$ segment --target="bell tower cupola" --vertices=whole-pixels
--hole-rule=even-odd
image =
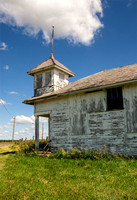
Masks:
[[[45,61],[29,71],[28,70],[28,74],[34,76],[34,96],[39,96],[46,93],[51,93],[60,89],[67,85],[69,82],[69,77],[73,77],[75,74],[67,68],[62,64],[56,60],[53,56],[53,54],[51,54],[50,58]]]
[[[34,76],[34,96],[38,96],[42,95],[46,93],[51,93],[56,91],[62,88],[68,84],[69,82],[69,77],[73,77],[75,74],[62,64],[55,59],[53,55],[53,46],[54,30],[54,26],[52,26],[52,49],[50,58],[35,67],[29,71],[28,70],[28,74]]]

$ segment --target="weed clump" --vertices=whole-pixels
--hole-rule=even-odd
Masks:
[[[94,150],[91,148],[90,149],[78,147],[74,147],[69,150],[65,150],[61,148],[56,150],[55,151],[55,152],[50,155],[50,158],[63,159],[85,159],[98,160],[105,159],[109,160],[116,159],[122,159],[120,158],[130,159],[134,157],[132,156],[130,156],[121,154],[117,154],[107,150],[105,146],[104,149],[100,149]]]
[[[19,148],[19,153],[32,154],[36,154],[35,147],[35,140],[27,140],[23,141],[19,143],[18,142]],[[39,150],[43,151],[42,150],[48,145],[48,139],[44,139],[46,140],[39,140]]]
[[[114,160],[127,159],[137,159],[137,157],[135,156],[126,155],[122,154],[115,153],[111,151],[109,151],[104,145],[104,148],[100,149],[87,148],[77,147],[73,147],[69,149],[71,150],[65,150],[62,148],[56,149],[52,154],[50,151],[50,147],[48,139],[44,139],[46,140],[39,140],[39,151],[36,151],[35,148],[35,140],[28,140],[22,141],[18,143],[18,152],[20,153],[32,155],[38,155],[44,157],[54,158],[59,159],[82,159],[99,160],[104,159],[109,160],[116,159]]]

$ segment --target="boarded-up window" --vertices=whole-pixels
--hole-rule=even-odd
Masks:
[[[51,82],[51,72],[46,72],[45,75],[45,84],[43,85],[48,86]]]
[[[123,109],[123,98],[122,91],[122,87],[115,87],[117,88],[113,88],[107,89],[107,110],[110,110]]]
[[[38,74],[37,76],[36,74],[36,88],[41,88],[42,86],[42,74]]]
[[[64,80],[65,78],[64,74],[60,73],[59,74],[59,79]]]

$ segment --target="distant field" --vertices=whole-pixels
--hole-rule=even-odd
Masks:
[[[13,154],[10,147],[5,147],[0,148],[0,163],[2,163],[0,170],[0,199],[5,200],[14,199],[18,200],[22,199],[27,200],[56,200],[60,199],[65,200],[87,200],[85,199],[94,200],[96,199],[101,200],[101,199],[108,200],[126,199],[137,200],[137,160],[133,159],[125,159],[121,158],[109,160],[104,159],[100,160],[85,160],[59,159],[41,158],[37,156],[31,156],[19,155]]]
[[[0,143],[7,143],[12,142],[12,140],[0,140]],[[15,140],[13,141],[17,141],[19,140]]]

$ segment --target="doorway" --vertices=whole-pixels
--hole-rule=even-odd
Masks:
[[[49,141],[49,129],[50,131],[49,124],[49,116],[40,116],[39,119],[39,139],[42,140],[48,139]]]

